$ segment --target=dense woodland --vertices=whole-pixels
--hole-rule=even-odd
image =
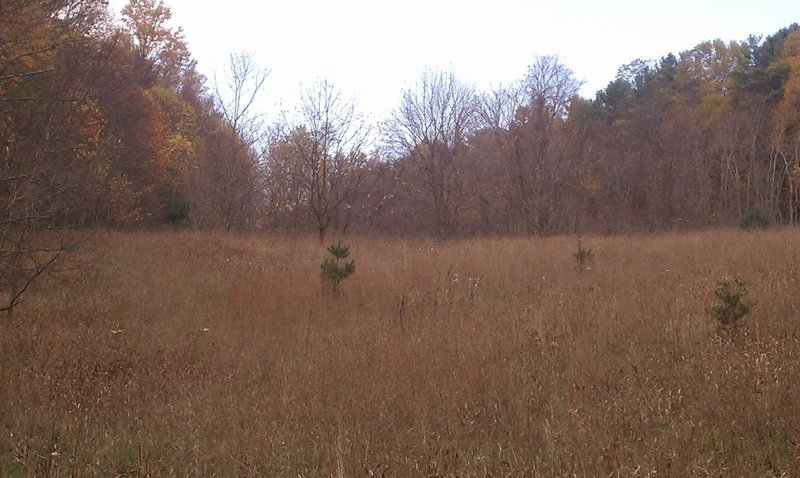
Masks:
[[[268,75],[247,56],[232,55],[227,78],[214,85],[198,72],[180,28],[171,25],[169,8],[160,0],[132,0],[116,21],[105,2],[86,0],[13,0],[0,3],[0,238],[5,252],[40,231],[74,228],[147,228],[182,227],[236,231],[397,234],[460,237],[479,235],[533,236],[568,233],[617,233],[691,229],[734,224],[755,211],[775,222],[793,224],[798,220],[800,139],[800,28],[795,24],[770,36],[731,42],[707,41],[690,50],[651,61],[637,60],[620,68],[617,78],[591,100],[579,96],[580,81],[556,56],[535,57],[520,80],[495,91],[481,92],[447,72],[429,71],[404,96],[392,115],[379,125],[365,124],[357,108],[333,84],[322,82],[304,94],[299,111],[277,124],[263,125],[255,111],[258,92],[269,88]]]

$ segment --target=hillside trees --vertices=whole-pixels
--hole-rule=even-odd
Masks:
[[[3,3],[1,84],[0,97],[7,120],[3,124],[9,157],[23,145],[21,138],[30,146],[48,151],[48,143],[59,142],[61,158],[69,152],[83,154],[78,164],[59,164],[61,178],[69,171],[82,179],[68,190],[79,200],[83,225],[120,228],[155,227],[164,224],[180,224],[231,230],[255,226],[264,207],[262,144],[256,144],[261,125],[252,124],[254,96],[241,88],[255,80],[259,90],[265,78],[248,58],[233,56],[231,79],[240,88],[209,94],[203,77],[196,70],[181,29],[170,26],[171,10],[160,0],[131,0],[123,10],[122,23],[114,24],[104,2],[66,1]],[[83,148],[69,148],[64,136]],[[53,153],[46,160],[56,169]],[[40,174],[53,168],[36,167]],[[44,162],[43,155],[28,154]]]
[[[435,218],[437,232],[522,234],[533,235],[580,231],[613,232],[688,229],[716,225],[735,225],[750,211],[762,211],[779,222],[794,223],[798,213],[797,146],[796,29],[795,25],[763,40],[727,41],[711,40],[675,56],[671,54],[656,61],[637,60],[620,68],[618,76],[591,101],[576,97],[580,82],[554,57],[537,58],[523,80],[480,96],[477,110],[480,120],[465,133],[456,154],[444,155],[436,140],[425,141],[425,135],[444,130],[422,120],[442,102],[418,100],[408,91],[388,125],[395,158],[391,168],[384,168],[375,183],[380,190],[371,224],[385,224],[381,214],[391,214],[395,221],[418,224],[425,211],[416,194],[422,191]]]
[[[66,248],[63,231],[83,227],[140,228],[191,227],[237,231],[267,229],[294,232],[314,231],[322,239],[332,230],[449,237],[482,234],[540,235],[583,232],[612,233],[700,228],[712,225],[735,225],[747,214],[760,213],[779,223],[796,224],[800,210],[800,35],[796,24],[762,40],[753,36],[743,41],[708,40],[689,50],[657,60],[636,60],[621,67],[616,78],[591,100],[577,96],[581,84],[571,70],[555,56],[536,57],[520,80],[481,95],[450,72],[428,71],[403,96],[382,128],[386,148],[374,148],[369,125],[337,88],[325,81],[303,92],[299,109],[271,129],[262,122],[260,94],[267,88],[267,74],[247,55],[233,55],[226,79],[208,88],[190,53],[181,29],[171,24],[171,13],[163,0],[129,0],[120,23],[113,23],[103,3],[84,0],[15,1],[0,2],[0,239],[4,274],[3,292],[12,296]]]
[[[431,101],[425,85],[406,92],[387,129],[394,155],[393,163],[370,176],[372,206],[368,224],[403,231],[396,223],[417,224],[431,214],[437,233],[479,234],[486,233],[535,235],[582,231],[609,233],[700,228],[710,225],[736,225],[748,211],[763,211],[777,221],[792,223],[797,214],[796,144],[793,39],[794,26],[762,41],[752,37],[740,42],[707,41],[678,55],[670,54],[656,61],[637,60],[620,68],[618,76],[591,101],[576,96],[580,83],[556,57],[537,57],[523,80],[484,94],[472,111],[481,119],[468,128],[454,154],[429,137],[444,130],[423,120],[443,102]]]
[[[737,224],[742,216],[753,209],[763,211],[775,219],[789,222],[796,192],[790,178],[794,163],[786,153],[785,126],[796,108],[787,107],[788,116],[782,116],[780,106],[791,98],[790,65],[791,29],[760,44],[757,39],[725,43],[717,40],[702,43],[677,57],[669,56],[656,63],[636,62],[620,70],[618,78],[597,95],[590,114],[579,121],[594,132],[582,148],[603,188],[603,202],[622,212],[622,221],[613,229],[653,230],[706,226],[710,224]]]
[[[207,90],[204,79],[196,70],[181,29],[170,26],[171,13],[162,0],[131,0],[123,10],[123,23],[115,28],[114,53],[108,68],[102,72],[104,87],[97,99],[106,127],[101,146],[103,162],[102,179],[97,187],[94,223],[118,228],[155,227],[164,224],[191,225],[195,227],[239,230],[255,225],[260,209],[258,194],[262,192],[262,172],[258,169],[260,157],[249,128],[250,110],[241,103],[254,100],[247,91],[216,88],[214,96]],[[248,86],[256,67],[245,57],[233,56],[229,80],[242,86]]]
[[[123,24],[114,26],[114,36],[105,40],[113,50],[109,63],[97,76],[104,83],[96,98],[106,128],[100,146],[103,164],[101,180],[92,196],[96,204],[93,224],[116,227],[131,227],[152,226],[186,219],[188,213],[189,191],[198,158],[204,149],[200,120],[209,105],[198,97],[197,84],[193,61],[180,31],[169,28],[166,24],[170,16],[169,10],[160,2],[132,0],[123,11]]]
[[[94,2],[74,0],[39,2],[12,1],[0,4],[0,82],[0,292],[2,296],[0,310],[10,313],[36,278],[52,270],[64,255],[74,238],[68,231],[82,224],[85,212],[80,196],[82,180],[92,175],[97,163],[98,146],[103,130],[103,123],[92,95],[96,87],[90,73],[107,58],[103,50],[86,32],[102,33],[106,20],[103,9]],[[99,47],[98,54],[87,56],[85,52]]]
[[[82,227],[153,227],[168,223],[215,227],[220,222],[214,209],[198,207],[213,201],[207,185],[216,184],[221,168],[204,167],[212,160],[223,166],[253,152],[231,156],[232,146],[249,141],[231,118],[216,110],[202,76],[197,73],[180,29],[169,27],[170,10],[160,1],[132,0],[124,11],[123,24],[113,23],[105,3],[82,0],[52,0],[37,2],[0,2],[0,292],[3,296],[0,310],[11,311],[35,279],[60,265]],[[222,194],[228,198],[248,189],[247,184],[261,179],[262,172],[250,169]]]
[[[407,90],[383,129],[388,145],[382,165],[367,159],[366,141],[337,140],[329,117],[357,117],[330,85],[306,91],[296,119],[284,120],[271,142],[255,149],[241,142],[246,134],[218,135],[235,121],[222,109],[195,122],[192,148],[180,149],[190,164],[198,164],[190,190],[193,224],[217,227],[224,222],[215,196],[228,199],[248,189],[255,192],[250,207],[230,207],[231,211],[249,210],[236,229],[265,226],[290,231],[313,229],[323,237],[329,229],[438,235],[505,234],[541,235],[577,231],[613,232],[670,230],[734,224],[748,211],[763,210],[775,220],[791,223],[797,217],[795,92],[792,31],[791,27],[762,42],[753,38],[738,42],[707,41],[677,55],[668,55],[657,61],[635,61],[621,67],[617,78],[590,101],[576,96],[581,82],[555,57],[537,57],[521,80],[481,96],[450,73],[426,72],[415,87]],[[243,176],[221,181],[225,165],[251,164],[241,170]],[[229,162],[237,143],[247,161]],[[143,189],[131,178],[132,189],[149,198],[153,189]],[[328,146],[347,143],[360,145],[351,149]],[[338,114],[329,114],[337,100],[342,106]],[[169,181],[179,191],[186,188],[180,181]],[[139,200],[142,212],[155,206]],[[331,171],[350,171],[345,176],[330,175]],[[152,178],[149,168],[137,177]]]
[[[784,88],[783,97],[777,107],[777,116],[774,134],[772,142],[772,155],[777,158],[778,183],[781,187],[782,202],[785,206],[782,211],[781,218],[794,225],[800,217],[800,207],[798,193],[797,174],[800,169],[800,30],[795,30],[786,37],[783,47],[780,63],[789,73]]]

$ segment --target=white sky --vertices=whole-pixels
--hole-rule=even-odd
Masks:
[[[425,68],[453,69],[459,78],[483,90],[522,77],[535,55],[555,54],[586,83],[581,93],[588,98],[614,78],[619,67],[636,59],[657,59],[671,52],[678,54],[707,39],[744,40],[749,34],[767,35],[800,20],[800,0],[501,0],[485,1],[421,0],[384,1],[376,0],[228,0],[221,2],[189,0],[164,0],[172,9],[174,26],[182,26],[200,71],[212,80],[215,72],[224,72],[230,52],[252,52],[260,66],[271,70],[262,103],[268,116],[276,116],[283,109],[291,109],[299,99],[302,85],[308,87],[325,78],[357,101],[360,110],[380,121],[399,103],[402,90],[412,86]],[[128,0],[110,0],[117,12]]]

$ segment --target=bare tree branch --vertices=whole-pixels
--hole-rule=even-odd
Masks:
[[[417,163],[425,178],[425,186],[433,205],[438,229],[441,235],[452,234],[461,197],[459,165],[469,136],[478,126],[477,101],[474,89],[458,81],[453,73],[427,71],[422,75],[415,89],[405,91],[399,108],[393,112],[385,131],[389,145],[398,157],[406,157]]]

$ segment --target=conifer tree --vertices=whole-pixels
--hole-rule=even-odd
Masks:
[[[355,261],[351,260],[348,262],[343,261],[349,256],[350,250],[350,244],[342,244],[340,240],[336,245],[331,245],[326,249],[333,257],[324,258],[321,264],[321,272],[323,279],[329,281],[332,285],[334,296],[338,297],[341,292],[340,286],[341,282],[355,272]]]

